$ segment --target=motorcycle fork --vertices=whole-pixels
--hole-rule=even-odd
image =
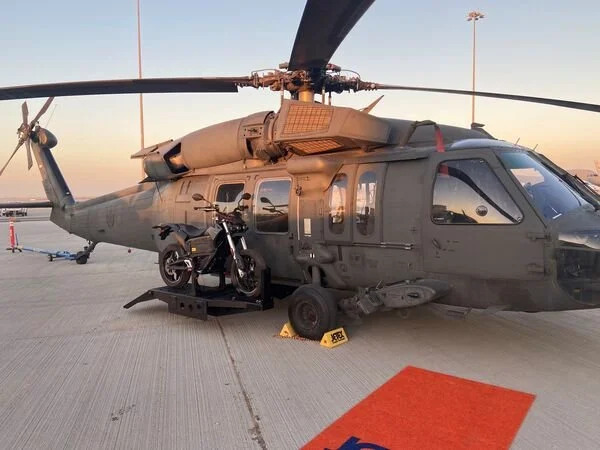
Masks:
[[[223,222],[222,225],[224,228],[232,256],[236,263],[236,267],[238,271],[238,275],[243,277],[245,268],[244,263],[238,252],[232,237],[228,226],[226,222]],[[243,237],[241,236],[242,244],[243,249],[245,245],[245,241]]]

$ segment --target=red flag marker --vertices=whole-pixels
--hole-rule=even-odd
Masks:
[[[10,250],[14,253],[15,248],[17,244],[16,243],[16,235],[14,225],[14,223],[11,219],[9,222],[9,246],[8,250]]]

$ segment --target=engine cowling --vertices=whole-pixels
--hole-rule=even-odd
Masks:
[[[277,115],[272,111],[265,111],[200,129],[174,141],[170,140],[144,149],[133,155],[132,158],[143,158],[144,170],[151,180],[168,180],[177,178],[194,169],[201,169],[250,159],[273,160],[285,154],[281,147],[273,142],[273,130]]]
[[[181,140],[181,152],[186,166],[192,169],[198,169],[231,163],[242,160],[253,159],[272,160],[285,154],[279,146],[273,143],[272,135],[274,123],[277,117],[272,111],[266,111],[253,114],[246,117],[225,122],[204,128],[184,136]]]
[[[182,159],[181,152],[181,142],[177,140],[157,146],[151,151],[144,156],[143,164],[144,170],[148,176],[153,180],[167,180],[176,178],[188,172],[189,168],[185,164]]]
[[[389,143],[391,126],[387,121],[353,109],[291,100],[285,100],[279,112],[265,111],[214,125],[195,131],[175,141],[170,141],[142,150],[131,157],[144,157],[144,170],[152,180],[167,180],[179,177],[194,169],[202,169],[252,159],[267,161],[274,161],[290,152],[302,155],[309,155],[358,148],[368,149]]]

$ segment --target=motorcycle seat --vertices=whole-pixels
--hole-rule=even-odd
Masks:
[[[199,228],[193,225],[179,224],[180,228],[188,237],[188,239],[199,237],[205,234],[206,230],[205,226],[204,228]]]

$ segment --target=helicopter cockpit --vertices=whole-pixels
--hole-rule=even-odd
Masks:
[[[579,308],[600,307],[600,196],[585,185],[584,181],[555,165],[541,154],[504,141],[484,139],[466,139],[452,144],[446,150],[457,155],[453,160],[441,157],[435,173],[431,219],[436,226],[442,225],[476,227],[482,225],[520,228],[527,231],[528,241],[543,243],[546,263],[540,270],[555,279],[556,294],[546,294],[556,304],[577,304]],[[540,226],[537,231],[533,228],[527,228],[536,221]],[[514,186],[522,195],[518,199]],[[523,200],[529,203],[530,208],[525,207]],[[485,153],[476,152],[485,148]]]
[[[496,153],[504,166],[522,186],[535,209],[546,221],[552,239],[555,243],[554,258],[556,262],[556,278],[561,289],[577,302],[590,306],[600,306],[600,197],[579,184],[577,178],[569,176],[561,177],[533,155],[528,152],[519,150],[501,150]]]

